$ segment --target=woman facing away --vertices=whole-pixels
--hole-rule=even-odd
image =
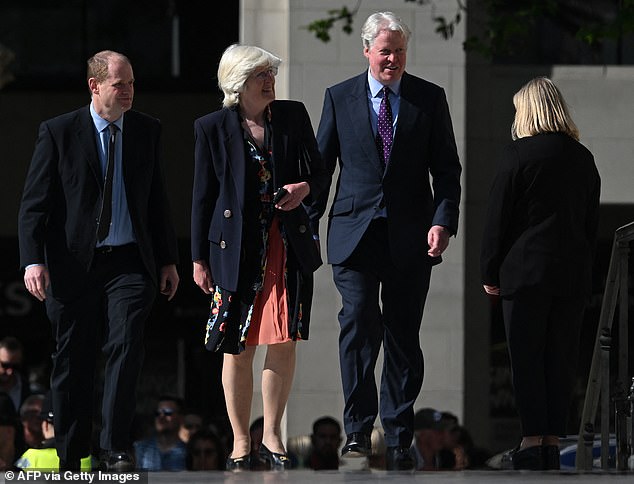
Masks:
[[[576,373],[580,332],[586,300],[591,295],[591,275],[599,212],[600,178],[592,155],[579,141],[579,134],[560,92],[549,78],[539,77],[530,81],[514,95],[515,118],[511,128],[513,140],[503,151],[491,190],[481,252],[481,274],[486,294],[500,296],[509,351],[516,404],[521,421],[522,441],[511,454],[514,469],[559,469],[559,437],[566,434],[566,425]]]
[[[257,345],[267,345],[262,380],[264,427],[260,455],[273,469],[287,469],[289,462],[281,435],[281,419],[290,393],[295,365],[296,340],[308,339],[314,272],[321,263],[317,240],[318,216],[306,208],[328,185],[328,177],[324,168],[307,111],[301,102],[275,100],[275,78],[281,59],[256,46],[232,45],[222,55],[218,70],[218,84],[224,94],[223,108],[195,120],[195,167],[192,209],[192,252],[194,280],[204,293],[213,295],[205,339],[207,350],[224,352],[222,379],[229,418],[234,436],[233,449],[227,461],[227,470],[248,470],[250,448],[249,425],[253,388],[253,360]]]

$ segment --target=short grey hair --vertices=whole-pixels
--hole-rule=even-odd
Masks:
[[[273,54],[257,46],[233,44],[224,51],[220,60],[217,75],[219,88],[224,92],[223,107],[230,107],[239,105],[239,95],[244,90],[244,86],[249,76],[257,69],[263,67],[273,67],[277,68],[281,63],[281,59]]]
[[[377,12],[369,16],[362,27],[361,36],[364,47],[370,49],[379,33],[382,31],[391,31],[400,32],[404,37],[406,45],[408,44],[411,33],[410,29],[408,27],[401,19],[391,12],[387,11],[385,12]]]

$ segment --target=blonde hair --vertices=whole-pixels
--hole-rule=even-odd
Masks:
[[[579,131],[571,117],[565,101],[560,91],[551,80],[545,77],[537,77],[525,84],[513,97],[513,101],[516,111],[515,117],[511,128],[511,134],[514,139],[533,136],[537,134],[552,132],[559,132],[564,133],[579,141]]]
[[[108,78],[110,61],[116,59],[131,65],[130,61],[124,54],[109,50],[105,50],[97,53],[87,60],[87,80],[94,78],[99,83],[103,82]]]
[[[232,107],[239,104],[239,97],[249,76],[257,69],[263,67],[272,67],[277,68],[281,62],[280,58],[267,51],[256,46],[233,44],[225,50],[220,60],[217,75],[219,88],[224,92],[223,107]]]

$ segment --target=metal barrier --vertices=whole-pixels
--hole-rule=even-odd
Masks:
[[[594,425],[599,399],[601,395],[601,469],[609,470],[609,429],[611,405],[614,401],[616,444],[616,470],[627,470],[630,456],[634,450],[634,434],[632,408],[634,404],[634,378],[631,384],[628,375],[628,274],[629,244],[634,238],[634,222],[616,229],[612,250],[589,377],[581,420],[576,457],[576,470],[591,470],[593,463],[592,451],[595,434]],[[619,307],[618,330],[618,373],[615,386],[611,396],[610,391],[610,353],[612,346],[612,326],[618,298]]]

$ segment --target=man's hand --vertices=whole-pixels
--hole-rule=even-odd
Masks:
[[[193,262],[193,278],[197,286],[206,294],[210,294],[214,291],[214,286],[211,271],[206,261],[204,260],[197,260]]]
[[[485,292],[489,295],[499,296],[500,294],[500,288],[496,286],[484,285],[483,285]]]
[[[448,247],[450,234],[448,230],[444,227],[439,225],[435,225],[430,228],[428,235],[428,244],[429,246],[428,255],[432,257],[439,257],[445,250]]]
[[[160,274],[160,292],[168,297],[169,302],[174,296],[178,287],[179,282],[179,278],[175,264],[172,264],[161,267]]]
[[[288,192],[274,207],[283,211],[289,211],[297,208],[310,192],[310,187],[307,182],[301,182],[299,183],[284,185],[284,187]]]
[[[46,290],[50,283],[50,276],[46,266],[37,264],[27,268],[24,275],[24,280],[26,288],[30,293],[40,301],[44,301],[46,298]]]

